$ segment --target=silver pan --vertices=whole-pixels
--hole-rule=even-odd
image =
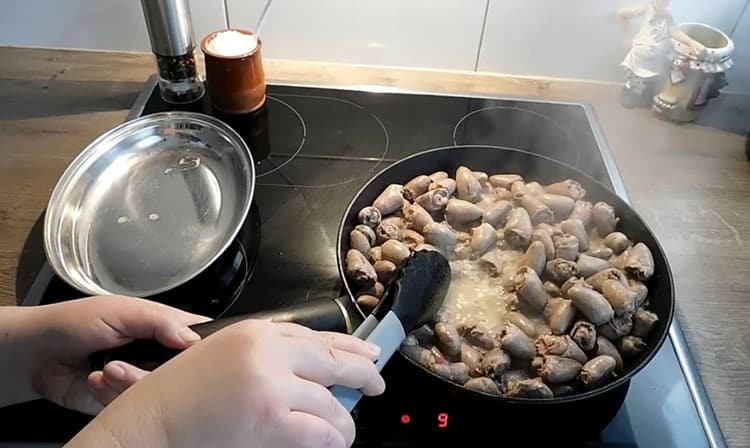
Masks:
[[[240,136],[225,123],[207,115],[191,112],[165,112],[145,116],[122,124],[103,134],[84,149],[68,166],[51,194],[44,220],[44,247],[49,264],[59,277],[81,292],[92,295],[113,294],[146,297],[161,293],[188,282],[210,266],[230,245],[243,224],[251,206],[255,184],[254,162],[250,150]]]

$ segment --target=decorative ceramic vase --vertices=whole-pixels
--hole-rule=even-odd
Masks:
[[[720,89],[726,86],[725,72],[734,65],[731,56],[734,50],[734,44],[730,37],[716,28],[700,23],[682,23],[677,28],[691,38],[705,46],[705,51],[696,58],[689,47],[677,39],[673,39],[672,64],[668,75],[664,78],[661,90],[653,99],[652,110],[659,116],[667,120],[677,122],[690,122],[695,120],[711,99],[719,96]]]

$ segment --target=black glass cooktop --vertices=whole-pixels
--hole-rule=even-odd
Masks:
[[[349,202],[368,179],[394,161],[422,150],[439,147],[488,146],[520,149],[548,156],[581,170],[619,194],[626,194],[612,157],[591,109],[581,104],[513,99],[502,99],[271,85],[265,107],[255,114],[239,117],[220,116],[246,139],[258,163],[255,202],[257,248],[247,255],[251,269],[238,271],[240,278],[227,278],[227,285],[241,285],[241,293],[216,296],[210,308],[197,308],[215,316],[241,314],[340,294],[342,286],[337,270],[336,243],[339,222]],[[694,368],[677,327],[650,365],[632,380],[619,413],[601,433],[587,435],[583,446],[642,447],[691,447],[720,446],[722,442],[712,414],[699,418],[710,407],[696,391]],[[355,412],[358,428],[357,446],[424,446],[430,441],[465,440],[477,409],[470,409],[404,374],[396,357],[383,371],[389,389],[381,398],[364,398]],[[0,410],[0,420],[13,430],[0,432],[0,440],[61,443],[87,421],[88,417],[62,411],[45,403],[34,403]],[[44,268],[23,303],[28,306],[81,296]],[[132,109],[129,118],[171,109],[160,100],[152,77]],[[34,430],[25,432],[8,423],[30,418],[35,422]],[[195,111],[211,112],[206,100],[193,107]],[[582,434],[585,421],[580,428],[571,428],[571,433]],[[502,428],[503,416],[497,415],[497,423]],[[184,308],[194,308],[190,303],[180,303]],[[502,435],[487,434],[495,440]]]

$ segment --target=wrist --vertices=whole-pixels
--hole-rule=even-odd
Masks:
[[[168,448],[170,444],[158,414],[142,407],[144,400],[136,401],[121,397],[111,403],[92,420],[63,447],[66,448],[88,448],[93,446],[100,447],[123,448]]]
[[[0,407],[32,400],[40,397],[34,390],[32,382],[35,363],[39,356],[41,339],[40,330],[35,322],[35,310],[26,307],[9,306],[0,308],[0,379]]]
[[[100,447],[125,448],[125,446],[98,418],[94,418],[78,433],[67,443],[64,446],[64,448],[86,448],[94,446]]]

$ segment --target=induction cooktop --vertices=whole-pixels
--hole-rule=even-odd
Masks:
[[[541,154],[580,169],[628,201],[626,188],[592,108],[585,104],[525,99],[433,94],[369,88],[269,84],[266,105],[258,112],[244,116],[222,116],[211,111],[206,98],[188,108],[218,116],[234,127],[251,147],[257,166],[254,220],[257,240],[246,240],[242,246],[254,247],[249,256],[244,250],[243,269],[230,270],[225,281],[229,292],[212,296],[202,308],[188,302],[175,304],[217,317],[259,311],[341,294],[342,286],[336,263],[335,245],[339,221],[353,195],[377,172],[403,157],[429,148],[483,146],[518,149]],[[624,403],[615,417],[601,433],[589,435],[575,446],[630,447],[723,447],[724,441],[678,323],[675,319],[668,339],[650,364],[631,380]],[[471,413],[447,396],[437,396],[401,371],[395,360],[382,372],[390,389],[381,397],[363,399],[354,414],[359,432],[354,446],[445,446],[448,442],[466,440]],[[43,401],[0,409],[0,446],[7,442],[61,445],[87,422],[90,417],[66,411]],[[55,276],[45,263],[22,305],[32,306],[82,296]],[[146,83],[126,119],[132,119],[147,114],[176,109],[160,99],[154,75]],[[502,415],[496,421],[502,426]]]

